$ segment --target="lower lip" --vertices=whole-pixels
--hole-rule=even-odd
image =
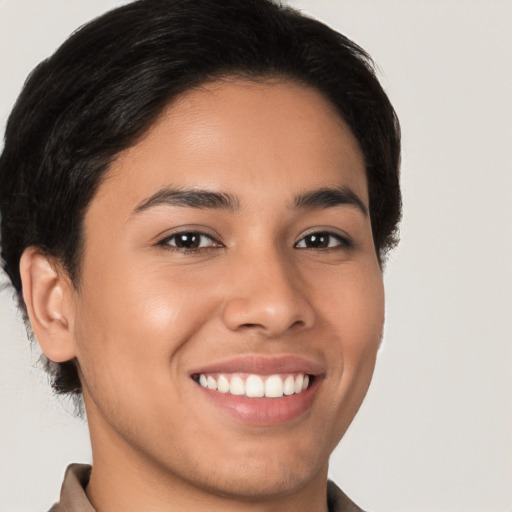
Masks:
[[[203,387],[197,384],[199,390],[203,392],[207,399],[217,407],[223,410],[239,421],[243,423],[255,425],[279,425],[294,420],[309,410],[312,404],[319,385],[319,378],[315,377],[309,387],[300,393],[276,398],[249,398],[245,396],[239,396],[228,393],[223,393]]]

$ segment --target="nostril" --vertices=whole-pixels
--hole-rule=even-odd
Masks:
[[[312,307],[304,297],[293,294],[289,296],[270,294],[263,294],[259,289],[253,293],[248,289],[244,291],[246,297],[230,297],[223,306],[222,318],[226,326],[233,332],[240,332],[259,331],[267,337],[273,337],[278,336],[291,329],[296,332],[314,324],[314,313]]]
[[[251,328],[264,327],[260,324],[252,323],[247,323],[242,325],[239,327],[246,328]]]

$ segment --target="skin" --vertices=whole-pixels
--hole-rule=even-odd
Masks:
[[[93,449],[93,470],[86,494],[99,511],[248,510],[325,511],[328,459],[358,410],[369,385],[382,332],[384,312],[382,277],[372,238],[370,218],[352,204],[294,209],[295,197],[320,188],[346,187],[368,208],[368,196],[363,157],[353,134],[325,98],[314,90],[290,82],[256,83],[233,80],[214,82],[189,92],[169,106],[140,142],[117,157],[86,212],[84,253],[79,284],[75,289],[55,264],[49,265],[37,251],[28,251],[22,263],[29,312],[44,352],[55,360],[78,359]],[[242,355],[294,355],[316,362],[323,372],[311,407],[297,418],[277,425],[249,425],[208,401],[189,373],[194,368]],[[199,208],[161,204],[135,211],[150,197],[166,186],[226,193],[236,198],[237,208]],[[205,233],[199,250],[188,251],[173,246],[173,233],[193,231]],[[308,246],[310,232],[330,232],[327,248]],[[59,333],[47,337],[49,325]],[[37,282],[46,275],[47,289]],[[340,236],[351,241],[349,247],[340,241]]]

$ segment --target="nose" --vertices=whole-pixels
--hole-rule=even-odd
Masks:
[[[315,317],[314,309],[306,296],[299,273],[292,264],[288,263],[276,254],[265,257],[248,257],[244,258],[232,267],[228,296],[225,302],[222,314],[225,325],[232,331],[253,330],[259,331],[266,337],[270,338],[279,336],[290,330],[310,328],[313,324]]]

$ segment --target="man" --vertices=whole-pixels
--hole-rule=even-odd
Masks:
[[[76,33],[32,75],[11,115],[0,165],[3,266],[20,296],[57,391],[83,397],[91,435],[93,466],[70,466],[56,510],[347,510],[359,510],[334,484],[327,489],[328,458],[355,415],[370,382],[383,324],[382,257],[395,242],[394,233],[400,214],[398,124],[391,105],[374,76],[367,55],[353,43],[318,22],[264,0],[229,1],[137,1],[102,16]]]

